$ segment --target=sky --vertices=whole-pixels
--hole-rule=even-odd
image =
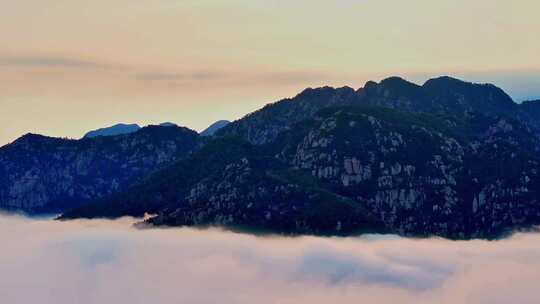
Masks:
[[[196,304],[225,303],[280,303],[284,304],[301,303],[415,303],[479,303],[538,303],[538,283],[540,279],[540,235],[536,233],[521,233],[500,241],[451,241],[440,239],[410,239],[389,235],[366,235],[362,237],[334,238],[304,237],[260,237],[217,230],[199,230],[179,228],[136,230],[131,224],[136,220],[127,218],[114,221],[101,220],[60,222],[45,219],[38,220],[0,214],[0,241],[2,248],[0,259],[0,297],[4,303],[16,304],[37,303],[79,304],[118,303],[140,304],[149,303],[192,303]]]
[[[213,0],[97,0],[91,1],[69,0],[0,0],[0,133],[0,146],[28,132],[75,138],[81,137],[86,131],[118,123],[138,123],[142,125],[171,121],[200,131],[218,119],[237,119],[267,103],[295,95],[305,88],[326,85],[360,87],[368,80],[379,80],[395,74],[420,84],[432,77],[448,75],[476,82],[490,82],[502,87],[517,101],[540,98],[540,17],[540,2],[533,0],[441,0],[437,1],[419,0],[398,1],[382,0]]]

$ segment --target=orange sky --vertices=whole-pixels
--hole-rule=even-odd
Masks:
[[[0,12],[0,120],[4,124],[0,130],[0,146],[27,132],[58,136],[79,137],[88,130],[120,122],[145,124],[171,121],[199,130],[218,119],[236,119],[268,102],[294,95],[306,87],[325,85],[361,87],[367,80],[399,75],[421,83],[430,77],[447,74],[473,81],[492,82],[504,88],[518,101],[540,97],[540,22],[538,1],[460,0],[425,1],[351,0],[330,1],[314,0],[279,1],[275,0],[187,0],[183,1],[155,0],[78,1],[74,0],[20,0],[3,3]]]

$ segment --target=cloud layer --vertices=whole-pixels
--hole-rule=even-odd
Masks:
[[[13,56],[0,55],[0,67],[10,67],[21,68],[25,67],[30,68],[65,68],[88,69],[99,69],[110,68],[113,66],[103,63],[76,58],[57,56],[26,55],[19,55]]]
[[[374,235],[357,238],[304,238],[258,237],[215,230],[171,229],[151,230],[137,230],[131,227],[132,220],[104,221],[55,222],[0,215],[0,240],[2,247],[0,258],[0,298],[6,303],[180,303],[439,303],[537,303],[536,285],[540,278],[540,236],[536,234],[520,234],[506,240],[494,242],[479,241],[457,242],[438,239],[416,240]]]

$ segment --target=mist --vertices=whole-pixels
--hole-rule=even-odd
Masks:
[[[192,303],[479,303],[537,303],[537,284],[540,280],[540,234],[524,232],[500,241],[451,241],[440,239],[410,239],[389,235],[371,235],[345,238],[294,237],[263,237],[224,231],[218,229],[202,230],[184,228],[156,229],[135,229],[132,224],[137,220],[128,218],[112,221],[101,220],[60,222],[44,219],[31,219],[10,215],[0,215],[0,297],[3,303]]]

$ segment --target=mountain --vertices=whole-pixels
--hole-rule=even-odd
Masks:
[[[337,221],[342,221],[340,232],[347,233],[362,231],[385,231],[384,224],[369,213],[366,209],[349,199],[330,192],[316,185],[316,180],[307,174],[288,169],[287,165],[272,157],[264,154],[262,149],[236,137],[220,137],[212,140],[188,158],[152,174],[131,186],[129,190],[107,199],[72,210],[64,214],[61,219],[104,217],[140,216],[146,213],[164,212],[162,216],[154,218],[151,222],[157,225],[196,225],[229,224],[238,227],[254,227],[271,231],[334,234]],[[218,204],[218,208],[205,204],[206,195],[210,195]],[[299,201],[296,205],[288,204],[292,197]],[[191,196],[193,200],[189,204],[184,200]],[[206,188],[206,183],[212,184],[212,189]],[[295,216],[291,216],[290,211],[295,212]],[[301,227],[296,226],[302,220]]]
[[[370,105],[388,107],[407,111],[446,114],[464,116],[472,112],[478,112],[494,116],[511,116],[516,114],[518,106],[502,89],[490,84],[476,84],[449,77],[443,76],[426,81],[421,87],[398,77],[387,78],[380,83],[368,82],[359,92],[363,97],[363,102]]]
[[[168,127],[177,127],[178,125],[174,123],[170,122],[162,122],[164,123],[160,123],[159,126]]]
[[[140,126],[136,124],[123,124],[119,123],[121,124],[117,124],[110,127],[102,128],[87,132],[84,136],[83,138],[92,138],[100,136],[111,136],[132,133],[138,131],[140,128]]]
[[[530,101],[525,101],[520,104],[519,106],[523,112],[527,113],[532,119],[538,122],[540,122],[540,100],[528,100]]]
[[[486,115],[516,117],[520,112],[518,105],[502,90],[491,84],[475,84],[445,76],[429,80],[421,86],[407,81],[399,77],[391,77],[383,80],[379,83],[369,81],[361,88],[356,91],[348,87],[339,88],[325,87],[314,89],[307,89],[291,99],[286,99],[273,103],[230,124],[218,131],[218,135],[235,134],[247,139],[254,144],[264,144],[272,141],[282,132],[291,128],[291,126],[303,120],[310,118],[321,109],[332,106],[375,106],[396,109],[411,112],[435,113],[464,116],[471,112],[480,112]]]
[[[186,157],[199,145],[198,133],[185,128],[173,127],[148,126],[133,133],[113,136],[102,136],[73,140],[49,137],[33,134],[27,134],[10,144],[0,148],[0,209],[12,209],[30,212],[54,212],[66,210],[122,190],[135,180],[160,167]]]
[[[227,120],[220,120],[218,121],[217,121],[212,124],[207,128],[200,133],[201,136],[207,136],[205,137],[213,136],[217,131],[226,126],[231,122]]]
[[[326,234],[349,234],[359,232],[387,232],[418,236],[435,235],[453,238],[494,238],[514,229],[540,223],[540,142],[533,115],[528,114],[505,93],[494,85],[470,83],[447,77],[430,80],[420,86],[393,76],[378,83],[370,82],[360,89],[326,87],[306,90],[294,97],[271,104],[221,129],[198,150],[188,157],[138,180],[124,191],[65,213],[61,218],[137,216],[147,212],[158,214],[146,222],[156,225],[217,225],[291,233]]]
[[[314,89],[310,88],[305,90],[293,98],[288,99],[284,99],[275,103],[267,105],[261,109],[227,125],[215,134],[220,136],[233,134],[242,137],[255,144],[264,144],[272,141],[283,131],[288,130],[292,125],[301,121],[312,117],[318,111],[323,108],[331,106],[339,106],[359,104],[361,100],[359,95],[352,88],[346,87],[336,89],[331,87],[323,87]]]

